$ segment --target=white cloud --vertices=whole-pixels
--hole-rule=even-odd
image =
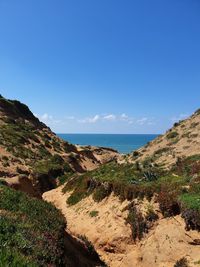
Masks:
[[[45,113],[42,115],[34,114],[38,119],[49,126],[53,126],[57,124],[63,125],[61,124],[63,124],[63,120],[58,119],[54,119],[53,116],[48,114],[49,113]]]
[[[120,118],[123,120],[128,120],[130,118],[124,113],[120,115]]]
[[[73,116],[66,116],[65,118],[68,120],[75,120],[75,117]]]
[[[52,116],[46,113],[45,113],[41,116],[41,120],[44,121],[52,120],[54,118]]]
[[[105,120],[107,120],[112,121],[116,119],[116,116],[112,114],[108,114],[110,115],[106,115],[102,118]]]
[[[107,113],[97,114],[93,116],[83,117],[76,118],[75,116],[66,115],[61,118],[55,118],[51,115],[46,112],[43,115],[33,114],[38,117],[40,120],[53,129],[69,129],[74,127],[78,129],[80,126],[81,130],[83,128],[91,129],[97,127],[101,130],[102,129],[104,129],[109,126],[107,122],[111,123],[110,124],[110,128],[114,123],[116,128],[117,126],[123,130],[123,127],[130,127],[130,129],[139,128],[135,126],[144,127],[142,126],[147,127],[153,125],[155,125],[155,119],[153,118],[143,117],[139,118],[135,118],[126,114],[127,113],[115,114],[109,114]],[[78,124],[83,124],[86,126],[81,126]],[[96,125],[98,126],[93,126],[91,125]]]
[[[80,123],[96,123],[99,119],[100,121],[100,115],[95,115],[94,117],[90,117],[83,119],[76,120]]]
[[[181,120],[185,119],[190,115],[186,114],[180,114],[177,116],[175,116],[170,119],[172,122],[177,122]]]
[[[99,115],[95,115],[93,118],[89,118],[89,123],[96,123],[100,118],[100,116]]]
[[[137,120],[136,123],[140,125],[143,125],[147,122],[148,118],[144,117],[142,118]]]

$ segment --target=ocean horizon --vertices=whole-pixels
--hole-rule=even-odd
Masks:
[[[58,136],[62,139],[76,145],[81,145],[85,146],[87,145],[105,147],[112,148],[123,154],[127,154],[135,150],[136,150],[145,145],[149,142],[155,139],[160,134],[90,134],[92,133],[84,134],[70,134],[66,133],[66,134],[57,133],[57,137]]]

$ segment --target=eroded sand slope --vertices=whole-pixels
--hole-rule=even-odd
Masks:
[[[196,231],[185,231],[185,226],[184,222],[180,216],[168,218],[160,218],[146,236],[140,241],[135,244],[132,240],[130,226],[126,224],[127,211],[123,211],[129,202],[128,201],[120,202],[118,198],[112,195],[105,199],[99,203],[94,202],[91,196],[81,201],[73,206],[67,206],[66,200],[70,193],[62,194],[62,187],[43,193],[43,198],[47,201],[52,202],[57,208],[61,210],[67,220],[68,230],[74,235],[84,235],[90,240],[101,257],[111,267],[134,267],[132,266],[147,267],[151,266],[160,267],[173,267],[176,261],[185,256],[189,260],[190,266],[198,266],[200,259],[200,246],[192,244],[192,240],[200,238],[200,234]],[[99,214],[91,218],[91,212],[95,211]]]

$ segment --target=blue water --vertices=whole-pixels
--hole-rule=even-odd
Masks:
[[[143,146],[150,141],[151,141],[157,137],[159,135],[151,134],[57,134],[59,137],[73,144],[84,145],[88,145],[105,147],[109,147],[117,150],[121,153],[129,153]]]

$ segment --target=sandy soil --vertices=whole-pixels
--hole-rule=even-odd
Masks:
[[[196,246],[191,244],[194,239],[200,239],[200,234],[195,231],[186,232],[184,222],[180,216],[172,218],[159,219],[143,240],[134,244],[131,238],[131,229],[125,222],[127,215],[127,211],[122,211],[127,205],[129,201],[120,202],[118,198],[112,195],[99,203],[94,202],[91,196],[70,207],[66,204],[66,200],[70,193],[64,194],[61,191],[62,187],[43,193],[44,200],[51,202],[63,213],[67,220],[68,230],[74,235],[84,235],[90,240],[101,257],[110,267],[131,267],[135,266],[142,267],[173,267],[176,261],[183,257],[188,259],[191,267],[196,266],[200,266],[200,262],[197,264],[200,259],[200,246]],[[90,213],[96,211],[97,213],[96,217],[91,217]]]
[[[200,154],[200,114],[195,113],[187,119],[181,122],[178,126],[174,127],[167,131],[164,135],[160,136],[151,142],[147,145],[139,149],[140,156],[136,158],[139,161],[141,161],[148,157],[150,158],[154,157],[154,162],[158,163],[163,164],[168,168],[175,163],[178,157],[187,157],[193,155]],[[168,133],[176,132],[178,135],[174,138],[168,138]],[[128,161],[133,162],[134,160],[131,154]],[[161,152],[162,149],[165,149],[165,151]],[[159,151],[161,151],[157,154],[154,154]]]

